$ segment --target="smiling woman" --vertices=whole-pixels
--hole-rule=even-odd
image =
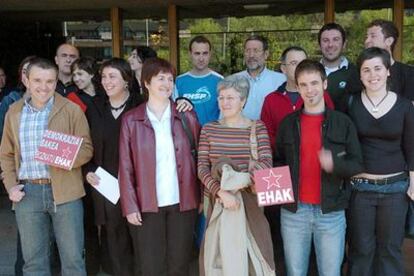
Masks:
[[[187,129],[197,144],[200,126],[193,111],[179,115],[175,105],[170,99],[174,84],[175,70],[168,61],[154,57],[144,62],[141,79],[144,93],[149,100],[123,116],[120,141],[120,164],[119,168],[121,199],[123,212],[130,224],[130,228],[133,241],[134,251],[140,256],[135,260],[140,263],[142,275],[150,276],[167,275],[187,275],[192,252],[193,233],[200,200],[200,188],[197,181],[195,160],[191,153],[191,144],[180,117],[185,116]]]

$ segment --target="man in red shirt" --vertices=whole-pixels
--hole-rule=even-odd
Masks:
[[[275,161],[277,165],[289,165],[292,178],[292,186],[295,198],[295,203],[283,205],[281,212],[281,229],[286,263],[287,275],[306,275],[308,270],[309,256],[312,240],[315,247],[319,275],[340,275],[340,270],[344,254],[346,221],[344,211],[348,204],[349,196],[349,188],[345,179],[362,171],[362,158],[358,139],[354,125],[348,117],[342,113],[330,109],[326,104],[324,98],[324,92],[327,86],[327,80],[324,68],[318,61],[304,60],[296,67],[295,78],[298,90],[303,102],[303,108],[289,115],[281,122],[276,139],[276,152]]]

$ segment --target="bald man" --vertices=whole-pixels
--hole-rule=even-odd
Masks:
[[[67,96],[71,92],[77,91],[77,87],[73,84],[72,80],[71,67],[72,63],[80,57],[79,51],[76,47],[70,44],[65,43],[60,45],[59,45],[56,51],[55,62],[58,67],[58,82],[56,87],[56,91],[63,96]]]

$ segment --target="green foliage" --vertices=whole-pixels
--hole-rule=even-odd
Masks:
[[[303,15],[293,14],[281,16],[256,16],[240,18],[206,19],[190,19],[180,22],[187,26],[183,29],[191,31],[186,37],[180,36],[180,72],[191,70],[191,65],[188,55],[188,44],[192,36],[200,34],[205,35],[211,42],[213,46],[213,55],[209,67],[225,75],[244,70],[243,57],[243,42],[251,34],[259,34],[265,36],[269,41],[270,55],[266,66],[276,70],[279,66],[279,59],[282,52],[286,47],[295,45],[303,47],[308,53],[310,58],[319,59],[321,56],[317,39],[318,31],[323,24],[323,13]],[[351,11],[336,14],[336,22],[342,25],[346,29],[348,37],[345,55],[354,62],[362,49],[366,32],[366,27],[372,20],[380,18],[392,21],[392,11],[388,9],[375,10]],[[405,31],[404,29],[403,62],[414,62],[414,17],[411,11],[411,15],[407,13],[404,19]]]

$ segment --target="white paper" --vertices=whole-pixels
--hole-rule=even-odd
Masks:
[[[90,185],[93,187],[106,198],[110,201],[115,205],[118,201],[120,197],[120,193],[118,179],[113,176],[101,167],[98,167],[95,173],[100,179],[99,185]]]

